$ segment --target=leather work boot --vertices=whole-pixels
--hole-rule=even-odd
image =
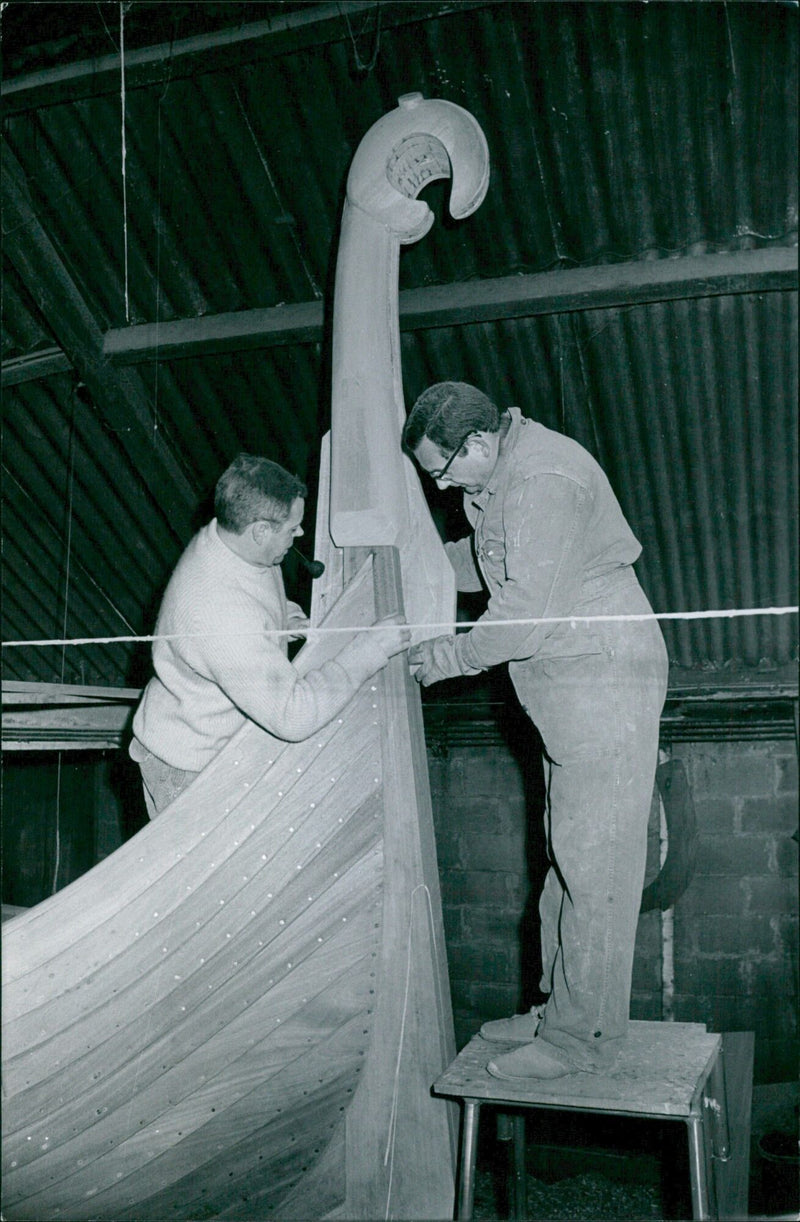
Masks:
[[[480,1029],[480,1036],[488,1041],[513,1042],[524,1044],[531,1042],[535,1037],[544,1014],[545,1006],[542,1004],[532,1007],[528,1013],[513,1016],[507,1019],[494,1020],[484,1023]]]

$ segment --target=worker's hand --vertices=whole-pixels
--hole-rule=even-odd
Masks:
[[[462,658],[458,645],[467,637],[446,634],[437,637],[424,640],[412,646],[408,653],[408,660],[413,677],[420,683],[426,686],[447,679],[465,675],[472,675],[480,673],[480,669],[472,666]]]
[[[287,627],[293,633],[289,638],[290,641],[295,641],[304,637],[311,625],[310,620],[303,611],[297,604],[288,602],[288,620]]]
[[[310,627],[310,621],[307,617],[299,618],[290,620],[289,627],[292,632],[288,639],[294,641],[302,639],[306,636],[307,632]]]
[[[445,660],[445,653],[449,654],[448,644],[452,644],[453,637],[444,636],[424,640],[414,645],[408,652],[408,660],[411,672],[416,681],[422,685],[427,686],[459,672],[442,668],[442,664]]]
[[[384,668],[391,657],[407,649],[411,638],[410,630],[399,615],[391,615],[375,621],[368,630],[356,630],[352,637],[335,658],[355,682],[359,685]]]
[[[369,635],[384,651],[389,658],[407,649],[411,639],[411,633],[402,616],[396,614],[387,616],[375,621],[373,628]]]

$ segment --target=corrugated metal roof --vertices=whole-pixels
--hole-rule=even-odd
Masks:
[[[27,181],[32,211],[100,329],[318,300],[330,307],[339,213],[348,165],[363,134],[402,94],[415,90],[465,105],[483,126],[493,162],[486,202],[470,220],[453,224],[444,214],[448,183],[435,183],[424,196],[440,217],[428,236],[401,255],[401,288],[412,289],[564,268],[797,243],[797,12],[787,5],[706,4],[480,4],[415,6],[326,6],[324,35],[287,45],[265,37],[233,58],[164,56],[126,89],[124,179],[120,80],[81,78],[61,101],[25,109],[23,90],[9,94],[4,136]],[[409,401],[432,380],[462,376],[584,443],[601,460],[644,547],[641,575],[657,611],[752,607],[797,602],[796,291],[780,291],[667,301],[403,332],[404,383]],[[328,419],[328,346],[326,340],[152,362],[132,371],[148,405],[151,441],[170,447],[184,476],[176,516],[158,490],[165,481],[129,443],[126,422],[60,372],[4,389],[4,639],[132,635],[151,631],[161,589],[222,468],[239,448],[265,453],[314,481],[316,445]],[[664,626],[674,664],[714,669],[786,666],[796,649],[796,618],[698,621]],[[2,650],[8,677],[133,684],[146,674],[146,650],[128,645]],[[99,29],[99,6],[78,4],[61,13],[40,59],[17,26],[5,59],[30,71],[112,49],[114,28]],[[1,352],[5,363],[60,347],[57,320],[43,313],[35,287],[6,265]],[[264,18],[290,17],[295,5],[166,5],[152,28],[158,38]],[[138,4],[130,20],[131,47],[147,45]]]
[[[425,372],[413,386],[416,394],[436,368],[450,377],[492,385],[501,404],[521,404],[527,414],[580,440],[601,462],[644,549],[638,568],[655,610],[669,612],[787,605],[797,589],[796,512],[796,357],[787,337],[797,328],[797,301],[793,294],[768,294],[763,299],[743,295],[560,315],[548,318],[424,332],[403,344],[407,377],[421,365]],[[665,623],[671,660],[681,666],[784,664],[791,660],[797,625],[792,618]]]

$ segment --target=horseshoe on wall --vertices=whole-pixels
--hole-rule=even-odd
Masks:
[[[694,872],[697,847],[697,819],[687,775],[682,760],[670,760],[656,767],[656,781],[664,806],[668,837],[667,855],[658,874],[644,889],[640,908],[642,912],[656,909],[665,910],[671,907],[687,888]]]

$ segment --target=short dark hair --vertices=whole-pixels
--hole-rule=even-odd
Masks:
[[[498,431],[500,426],[500,413],[497,407],[482,391],[467,383],[447,381],[432,385],[418,397],[405,423],[402,438],[404,448],[413,454],[425,436],[444,453],[453,450],[468,432],[486,431],[492,433]]]
[[[225,529],[240,535],[253,521],[264,520],[279,525],[288,518],[294,500],[307,497],[307,487],[300,479],[277,464],[263,457],[240,453],[222,474],[216,485],[214,507],[218,523]]]

